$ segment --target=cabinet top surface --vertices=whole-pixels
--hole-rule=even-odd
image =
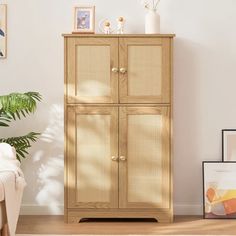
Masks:
[[[62,34],[62,36],[66,38],[75,37],[101,37],[114,38],[131,37],[138,37],[153,38],[157,37],[162,38],[167,37],[171,38],[175,37],[175,34],[108,34],[88,34],[75,33],[71,34]]]

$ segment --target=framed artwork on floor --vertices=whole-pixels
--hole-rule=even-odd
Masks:
[[[205,219],[236,219],[236,162],[230,161],[232,162],[204,161],[203,164],[203,215]]]
[[[73,33],[94,33],[95,31],[95,6],[78,6],[74,8],[74,29]]]
[[[225,161],[236,161],[236,129],[223,129],[222,132],[222,160]]]
[[[7,48],[7,5],[5,4],[0,4],[0,58],[6,58]]]

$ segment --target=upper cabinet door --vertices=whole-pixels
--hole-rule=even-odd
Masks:
[[[119,50],[120,59],[119,63],[120,73],[119,83],[120,103],[170,103],[170,89],[171,67],[170,60],[171,62],[171,50],[170,48],[171,42],[169,38],[120,38],[120,45]]]
[[[118,39],[114,38],[69,38],[67,42],[67,53],[66,64],[67,72],[66,70],[67,86],[67,103],[118,103]]]

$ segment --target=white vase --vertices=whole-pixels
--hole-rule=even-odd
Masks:
[[[147,14],[146,12],[145,21],[145,33],[148,34],[159,34],[160,32],[160,15],[154,10],[148,10]]]

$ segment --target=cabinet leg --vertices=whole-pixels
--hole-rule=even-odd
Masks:
[[[77,217],[68,217],[68,223],[71,224],[76,224],[80,222],[82,220],[80,219],[84,219],[81,217],[75,216]]]
[[[8,236],[8,226],[9,225],[5,224],[2,229],[1,236]]]
[[[172,217],[166,218],[155,217],[155,219],[156,219],[158,223],[172,223],[173,222],[173,218]]]
[[[80,222],[82,218],[77,218],[76,220],[77,222],[75,223],[80,223]]]

